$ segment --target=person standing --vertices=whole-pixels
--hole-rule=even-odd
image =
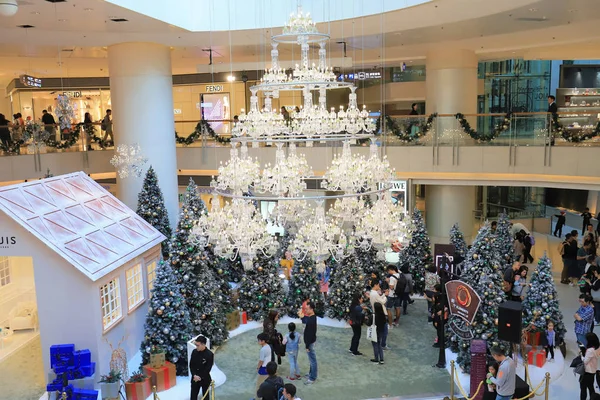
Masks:
[[[272,359],[275,359],[275,355],[277,358],[278,364],[281,364],[281,341],[276,326],[279,319],[279,314],[277,310],[270,310],[268,316],[264,319],[263,326],[263,332],[267,337],[267,343],[271,346]]]
[[[594,314],[593,306],[591,305],[593,298],[589,295],[585,294],[581,294],[579,297],[580,306],[578,310],[574,315],[575,321],[575,332],[578,342],[585,347],[587,346],[586,334],[591,331],[592,326],[593,322]]]
[[[566,222],[565,210],[561,210],[559,214],[553,215],[558,218],[557,219],[557,220],[553,234],[554,236],[558,237],[562,237],[562,229]]]
[[[300,336],[296,331],[296,326],[294,322],[290,322],[288,325],[289,332],[284,339],[282,344],[286,346],[286,351],[288,359],[290,366],[290,373],[287,379],[292,380],[301,379],[300,370],[297,361],[299,345]]]
[[[580,378],[580,400],[586,400],[587,394],[586,392],[589,392],[590,400],[594,400],[596,393],[594,387],[594,377],[598,369],[598,358],[597,351],[600,346],[599,340],[596,334],[590,332],[586,334],[586,341],[585,350],[582,349],[581,354],[584,367],[584,373]]]
[[[300,398],[296,397],[297,389],[294,385],[290,383],[286,383],[284,386],[283,395],[283,399],[286,400],[301,400]]]
[[[372,279],[370,284],[371,290],[369,293],[369,297],[371,308],[374,312],[376,303],[380,303],[382,305],[384,313],[387,320],[387,311],[385,307],[387,300],[387,295],[389,294],[389,290],[387,290],[381,294],[381,288],[380,283],[377,279]],[[382,348],[385,350],[389,350],[391,349],[387,346],[388,324],[384,327],[383,336],[381,342]]]
[[[107,108],[106,113],[106,114],[101,123],[101,129],[105,131],[102,141],[105,144],[107,141],[108,136],[110,136],[110,141],[114,142],[113,131],[113,127],[111,115],[112,115],[112,110]]]
[[[214,363],[214,355],[207,347],[207,338],[201,335],[195,339],[195,345],[196,347],[192,352],[189,364],[190,371],[192,376],[191,383],[191,389],[190,400],[197,400],[201,388],[203,397],[209,392],[212,379],[210,373],[210,372]]]
[[[524,262],[527,263],[532,263],[534,260],[532,256],[531,257],[531,252],[533,244],[533,239],[530,233],[524,232],[526,231],[520,231],[523,236],[523,246],[524,244],[523,254]]]
[[[287,280],[290,280],[293,268],[295,262],[292,256],[292,253],[288,250],[286,250],[284,255],[284,259],[280,260],[280,265]]]
[[[400,275],[396,266],[391,264],[387,266],[387,272],[389,275],[389,287],[390,289],[387,298],[386,308],[388,320],[388,324],[391,326],[396,326],[399,322],[401,307],[401,297],[397,294],[401,293],[404,294],[404,290],[400,291],[400,289],[406,289],[401,287],[401,282],[399,285]],[[406,286],[406,281],[404,281],[404,286]]]
[[[515,274],[517,274],[520,269],[521,265],[519,261],[515,261],[510,268],[506,269],[503,275],[503,290],[508,296],[512,291],[515,278]]]
[[[403,310],[403,315],[407,315],[407,307],[409,303],[413,303],[415,301],[410,299],[410,293],[412,293],[414,286],[413,280],[409,270],[409,265],[405,263],[401,267],[401,273],[403,274],[406,281],[405,287],[403,293],[401,297],[402,306]]]
[[[268,337],[265,333],[261,333],[257,336],[257,340],[260,347],[259,354],[259,358],[257,366],[257,378],[255,391],[257,391],[262,383],[267,379],[268,375],[266,367],[268,363],[272,360],[272,351],[270,347],[267,342],[268,341]]]
[[[272,400],[279,399],[279,392],[283,390],[284,384],[283,379],[277,375],[277,362],[271,361],[267,364],[266,368],[268,375],[264,382],[262,382],[257,391],[257,398],[264,400]]]
[[[412,103],[411,108],[411,113],[410,111],[409,115],[419,115],[418,108],[418,107],[417,103]]]
[[[524,297],[524,289],[527,285],[526,279],[528,270],[528,266],[522,265],[519,270],[517,274],[515,274],[514,279],[513,287],[512,289],[510,298],[514,301],[521,302]]]
[[[362,304],[364,299],[360,293],[356,293],[353,297],[352,302],[350,308],[350,318],[349,322],[351,326],[353,334],[351,341],[349,352],[356,356],[363,355],[358,349],[360,341],[362,329],[362,325],[364,321],[365,317]]]
[[[54,138],[56,133],[56,122],[54,118],[47,110],[43,110],[42,113],[43,114],[41,119],[43,124],[44,124],[44,128],[52,138]]]
[[[582,219],[583,217],[582,236],[585,234],[585,230],[587,229],[588,224],[590,224],[592,217],[591,212],[590,214],[589,209],[590,208],[586,207],[584,212],[581,215]]]
[[[314,302],[310,301],[307,306],[305,317],[307,317],[306,324],[304,331],[304,341],[310,366],[308,378],[305,382],[306,385],[314,384],[318,376],[318,365],[315,350],[315,346],[317,338],[317,318],[314,311],[315,307]]]
[[[375,341],[371,341],[373,348],[374,353],[374,357],[371,362],[380,364],[380,365],[384,364],[384,354],[382,344],[382,339],[384,334],[384,330],[387,323],[386,317],[384,313],[384,308],[382,304],[377,301],[374,305],[374,314],[373,323],[376,329],[376,335],[377,337]]]
[[[425,297],[427,301],[428,305],[428,322],[432,322],[433,320],[431,313],[432,312],[433,300],[434,295],[433,294],[435,286],[440,283],[440,277],[437,273],[437,269],[436,269],[435,265],[431,264],[427,268],[425,275]]]
[[[496,387],[497,397],[496,395],[496,400],[511,400],[514,394],[516,383],[516,369],[514,361],[509,357],[506,356],[504,350],[499,347],[493,347],[491,350],[492,356],[497,363],[498,361],[499,367],[498,372],[496,377],[489,377],[489,379]]]
[[[12,142],[9,127],[12,125],[10,121],[5,118],[4,114],[0,114],[0,140],[4,146],[8,148]]]

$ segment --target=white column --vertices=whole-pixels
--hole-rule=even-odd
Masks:
[[[475,210],[476,196],[475,186],[426,185],[425,192],[426,225],[432,244],[436,243],[449,244],[449,232],[453,224],[458,223],[467,243],[470,244],[474,236],[474,229],[475,221],[473,215],[473,210]]]
[[[472,114],[477,112],[477,103],[478,83],[477,76],[478,60],[476,54],[470,50],[447,48],[438,48],[427,53],[426,66],[426,113],[430,114],[436,112],[440,114],[454,114],[459,112],[465,114]]]
[[[171,55],[169,47],[151,43],[123,43],[109,46],[108,51],[111,100],[115,145],[137,143],[148,160],[145,169],[152,165],[157,174],[172,227],[177,223],[178,209],[177,168],[173,106]],[[128,206],[135,210],[137,206],[137,199],[142,186],[144,176],[139,178],[131,177],[122,180],[117,176],[118,197]]]

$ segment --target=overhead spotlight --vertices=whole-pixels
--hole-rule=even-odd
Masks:
[[[13,16],[17,13],[18,9],[18,5],[16,0],[0,0],[0,15],[3,16],[9,17]]]
[[[227,75],[227,80],[228,82],[232,82],[236,80],[235,76],[231,75],[229,75],[228,77]]]

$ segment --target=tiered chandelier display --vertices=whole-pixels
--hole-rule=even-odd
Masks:
[[[272,36],[271,67],[266,70],[259,84],[251,87],[250,109],[247,115],[243,110],[239,117],[239,121],[232,130],[233,136],[253,138],[253,144],[264,138],[270,139],[281,136],[321,137],[334,134],[343,134],[356,135],[360,133],[367,135],[374,132],[376,126],[364,106],[360,110],[357,105],[356,87],[350,82],[338,81],[332,67],[326,65],[326,42],[330,39],[329,35],[319,32],[309,14],[305,14],[299,5],[297,13],[291,15],[281,35]],[[272,99],[279,99],[280,91],[301,90],[304,104],[301,109],[285,115],[272,109]],[[278,47],[280,43],[295,44],[301,47],[301,63],[288,73],[280,64]],[[348,105],[346,111],[342,105],[337,113],[334,108],[328,110],[326,106],[326,92],[333,89],[350,89]],[[310,63],[309,54],[310,43],[319,44],[318,63]],[[264,105],[262,110],[259,106],[258,92],[264,93]],[[319,91],[318,104],[313,104],[313,91]],[[307,147],[313,143],[308,141]]]
[[[193,233],[199,245],[212,244],[216,254],[233,259],[239,256],[245,269],[252,268],[254,258],[260,253],[272,256],[279,244],[267,231],[267,221],[284,228],[294,236],[290,249],[299,261],[309,257],[316,262],[318,271],[325,269],[325,261],[331,257],[337,261],[353,253],[357,246],[367,249],[375,247],[382,258],[391,244],[408,240],[407,228],[400,208],[393,205],[388,195],[394,171],[385,157],[380,157],[380,148],[372,142],[367,156],[352,152],[350,141],[359,138],[372,138],[375,125],[366,110],[358,110],[355,89],[351,83],[337,81],[332,69],[326,66],[325,43],[330,36],[318,32],[312,19],[299,8],[298,12],[292,15],[282,34],[272,37],[272,67],[266,71],[260,84],[253,86],[250,111],[240,116],[240,121],[233,130],[232,148],[229,161],[219,167],[219,173],[212,183],[215,198],[211,212],[201,217],[194,228]],[[307,195],[307,179],[317,179],[304,155],[297,152],[296,143],[303,142],[309,147],[316,141],[343,141],[341,153],[333,159],[322,178],[320,188],[325,194]],[[279,91],[302,90],[305,107],[288,115],[278,113],[272,109],[272,98],[279,98]],[[279,66],[278,47],[279,43],[296,43],[301,46],[302,62],[289,73]],[[277,146],[274,164],[262,165],[249,156],[248,142],[255,148],[261,142],[272,142]],[[349,108],[327,111],[325,99],[327,89],[350,88]],[[309,43],[319,44],[319,63],[311,66],[308,60]],[[277,201],[266,220],[257,208],[258,201]],[[365,199],[379,195],[372,208],[365,207]],[[258,91],[265,94],[263,109],[259,109]],[[312,105],[312,91],[319,91],[318,105]],[[219,196],[226,198],[226,206],[220,207]]]

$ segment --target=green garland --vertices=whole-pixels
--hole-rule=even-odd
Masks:
[[[509,129],[512,116],[511,113],[507,113],[504,118],[502,123],[495,126],[493,131],[489,133],[480,133],[475,130],[471,128],[470,124],[462,113],[457,113],[454,117],[458,120],[462,130],[472,138],[480,142],[490,142],[496,138],[502,133]]]
[[[79,141],[80,135],[79,130],[81,129],[78,123],[74,128],[67,132],[63,132],[63,134],[68,133],[70,137],[64,141],[56,141],[54,137],[50,136],[45,140],[46,146],[51,147],[58,149],[67,149],[75,145]]]
[[[206,120],[202,119],[196,126],[194,130],[191,134],[186,137],[180,137],[176,131],[175,133],[176,143],[178,144],[189,145],[196,141],[200,137],[206,133],[216,141],[220,143],[225,144],[230,143],[231,139],[217,135],[214,130]]]
[[[20,154],[20,148],[23,143],[24,145],[24,141],[21,139],[16,141],[12,141],[7,145],[6,145],[2,142],[0,142],[0,150],[1,150],[6,153],[11,154]]]
[[[385,115],[386,129],[400,140],[405,143],[410,143],[428,134],[433,125],[434,118],[437,118],[437,113],[433,113],[428,116],[425,122],[411,122],[403,125],[405,129],[401,126],[389,116]],[[381,125],[381,117],[379,117],[376,122],[375,133],[379,132]],[[415,133],[412,133],[412,126],[417,126],[418,128]]]
[[[577,135],[569,133],[558,121],[559,120],[553,118],[552,121],[554,131],[558,132],[564,140],[568,142],[575,143],[579,143],[590,139],[600,135],[600,123],[599,121],[593,131]]]

